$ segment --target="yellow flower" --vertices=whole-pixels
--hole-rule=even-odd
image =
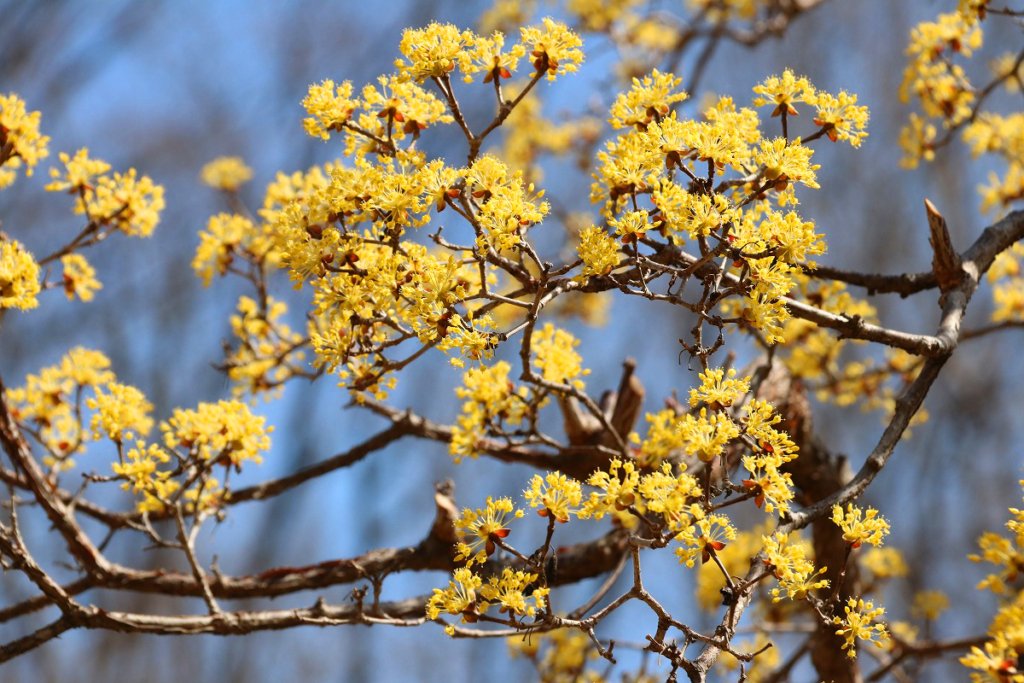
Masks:
[[[868,136],[864,129],[869,119],[869,114],[867,106],[857,106],[857,96],[841,91],[837,97],[824,92],[819,93],[813,103],[816,108],[814,123],[824,129],[827,136],[831,141],[843,140],[848,141],[854,147],[859,147],[863,138]]]
[[[539,369],[545,381],[561,384],[567,384],[581,390],[585,387],[584,382],[577,378],[589,374],[590,370],[581,368],[582,357],[574,350],[579,343],[570,333],[556,328],[550,323],[546,323],[540,332],[534,332],[532,347],[534,356],[533,365]]]
[[[254,416],[247,404],[240,401],[221,400],[217,403],[199,403],[195,410],[175,409],[171,418],[159,425],[164,435],[164,443],[168,449],[183,447],[196,453],[200,458],[239,468],[244,460],[252,460],[258,464],[262,461],[262,452],[270,448],[270,434],[274,427],[265,427],[265,418]]]
[[[431,93],[411,82],[405,82],[396,76],[380,76],[378,80],[378,86],[366,85],[361,92],[362,98],[361,106],[366,112],[373,113],[377,118],[401,124],[393,129],[392,134],[395,139],[403,139],[406,134],[418,135],[421,130],[435,123],[450,123],[455,119],[448,113],[446,105]]]
[[[454,523],[456,533],[462,540],[456,544],[457,553],[455,561],[466,561],[466,567],[483,563],[496,549],[496,542],[508,537],[511,531],[507,526],[507,516],[511,515],[515,518],[522,518],[523,511],[515,508],[510,498],[497,498],[488,497],[484,509],[464,509],[462,514]]]
[[[726,547],[725,541],[730,541],[736,538],[736,530],[725,515],[717,514],[707,515],[700,504],[691,504],[688,510],[691,520],[674,539],[685,545],[674,549],[680,563],[684,563],[689,567],[693,567],[696,559],[699,555],[702,564],[707,563],[711,558],[712,553],[722,550]]]
[[[861,565],[869,570],[875,579],[884,579],[902,577],[909,575],[909,568],[904,560],[901,552],[895,548],[888,547],[886,548],[872,548],[861,557]]]
[[[935,621],[950,605],[949,600],[943,591],[936,590],[931,591],[920,591],[915,593],[911,610],[912,615],[928,620]]]
[[[453,576],[454,581],[449,581],[449,587],[445,589],[433,589],[434,593],[428,601],[426,607],[427,618],[432,620],[438,618],[442,612],[453,615],[476,612],[476,590],[481,587],[482,581],[480,577],[472,573],[468,567],[455,569]],[[474,622],[475,617],[471,617]]]
[[[83,255],[73,253],[62,256],[61,261],[64,270],[62,276],[64,288],[68,299],[73,299],[77,295],[83,302],[92,301],[95,291],[103,287],[95,277],[95,271]]]
[[[534,616],[537,610],[545,607],[546,603],[545,599],[550,590],[545,587],[534,587],[529,596],[533,604],[528,603],[526,592],[530,585],[537,580],[537,574],[514,570],[507,567],[503,569],[501,577],[491,577],[486,585],[480,589],[480,594],[487,602],[482,601],[479,608],[481,612],[489,607],[488,603],[497,603],[501,605],[500,612],[505,613],[509,612],[522,616]]]
[[[95,189],[86,191],[76,202],[74,210],[76,214],[83,214],[103,225],[112,224],[129,236],[148,236],[152,233],[159,221],[159,214],[165,208],[164,187],[155,184],[148,176],[138,177],[136,169],[132,168],[126,173],[115,173],[111,176],[103,175],[97,178]]]
[[[878,510],[868,508],[866,512],[849,503],[845,513],[840,505],[834,505],[832,519],[843,531],[843,539],[853,548],[858,548],[863,542],[878,546],[882,545],[882,540],[889,532],[890,526],[882,517],[878,516]]]
[[[211,187],[226,191],[237,191],[241,185],[252,179],[253,175],[253,170],[247,166],[241,157],[234,156],[230,157],[219,157],[203,166],[201,173],[202,182]]]
[[[508,52],[503,51],[505,36],[499,31],[495,31],[491,37],[475,36],[472,47],[464,54],[467,58],[461,66],[465,74],[464,80],[470,83],[473,74],[484,71],[485,75],[483,81],[489,83],[496,79],[504,78],[509,79],[516,70],[520,59],[526,54],[526,48],[519,44],[514,45]]]
[[[137,435],[145,436],[151,429],[153,421],[148,414],[153,407],[139,390],[134,387],[116,382],[109,382],[106,386],[107,394],[98,386],[95,390],[95,397],[87,400],[87,406],[96,412],[92,417],[91,426],[94,437],[98,439],[105,435],[113,441],[120,443]]]
[[[13,308],[28,310],[38,306],[37,296],[40,291],[39,268],[31,254],[17,241],[0,241],[0,309]]]
[[[739,380],[732,379],[736,376],[736,372],[733,368],[727,372],[722,368],[708,370],[699,374],[702,384],[700,388],[690,390],[689,401],[690,407],[696,407],[702,402],[708,405],[712,410],[717,411],[730,407],[737,400],[747,393],[750,387],[750,377]]]
[[[358,100],[352,98],[353,90],[351,82],[346,81],[336,86],[333,80],[328,79],[319,85],[310,85],[307,96],[303,99],[302,104],[309,116],[303,120],[303,127],[310,136],[329,140],[329,131],[340,131],[345,123],[349,121],[359,104]]]
[[[788,460],[774,453],[764,456],[744,456],[743,465],[750,473],[750,478],[742,480],[742,484],[750,491],[755,494],[754,501],[759,508],[764,504],[765,511],[770,514],[774,512],[777,506],[780,513],[788,513],[790,509],[789,502],[794,496],[791,475],[787,472],[780,472],[779,467]]]
[[[154,477],[160,464],[170,462],[170,456],[157,444],[147,444],[143,441],[137,441],[136,446],[127,452],[124,463],[114,463],[112,467],[114,472],[127,480],[121,487],[126,490],[130,488],[135,492],[150,490],[154,489]]]
[[[530,488],[524,491],[524,496],[533,508],[544,506],[537,513],[542,516],[552,515],[558,522],[564,523],[568,521],[570,516],[577,512],[574,508],[580,505],[582,498],[581,486],[579,482],[558,472],[550,472],[543,478],[539,475],[534,475],[530,482]]]
[[[199,232],[200,242],[192,262],[192,267],[198,277],[202,278],[204,286],[208,287],[214,275],[224,275],[234,259],[237,250],[242,251],[252,243],[256,233],[256,228],[250,219],[234,214],[222,213],[209,218],[206,230]]]
[[[673,409],[666,409],[654,414],[647,413],[645,418],[649,425],[646,437],[641,443],[638,435],[634,432],[630,438],[636,443],[640,443],[640,451],[638,455],[638,462],[644,467],[654,467],[670,456],[676,450],[683,450],[686,443],[676,426],[678,415]]]
[[[729,416],[723,413],[717,413],[707,416],[707,408],[701,408],[699,415],[686,414],[678,424],[678,428],[680,435],[684,441],[684,447],[687,455],[695,455],[703,462],[709,462],[714,458],[723,453],[725,445],[740,435],[740,429]]]
[[[246,392],[254,395],[278,386],[303,370],[301,362],[305,355],[300,348],[303,336],[281,320],[287,311],[287,305],[271,297],[267,298],[265,311],[261,311],[255,300],[242,296],[239,300],[236,314],[231,316],[230,321],[233,334],[238,341],[237,347],[226,355],[224,362],[228,376],[235,384],[233,391],[237,396]],[[316,334],[317,324],[315,320],[310,322],[311,336]]]
[[[776,138],[770,141],[761,140],[761,150],[754,155],[756,162],[765,166],[765,178],[774,181],[775,190],[784,190],[788,182],[801,182],[808,187],[819,188],[816,178],[815,172],[821,166],[809,164],[813,150],[801,144],[800,138],[788,142],[783,138]]]
[[[44,188],[48,191],[66,191],[71,194],[76,194],[82,190],[94,190],[97,177],[104,175],[110,170],[110,165],[102,160],[89,158],[87,148],[82,148],[77,151],[74,157],[70,157],[67,153],[61,152],[58,157],[65,166],[64,174],[57,168],[50,168],[50,175],[54,180]]]
[[[682,472],[677,476],[673,474],[672,466],[668,463],[663,463],[661,469],[642,476],[637,488],[643,499],[646,512],[659,514],[663,516],[670,529],[680,531],[685,521],[686,514],[689,509],[689,503],[701,495],[702,491],[695,478]],[[680,470],[686,470],[685,464],[680,464]]]
[[[601,228],[597,226],[592,226],[580,231],[580,243],[577,248],[577,252],[584,265],[579,277],[584,280],[594,276],[604,276],[611,272],[619,263],[618,247],[615,241]]]
[[[904,154],[900,161],[900,165],[904,168],[911,169],[916,168],[920,160],[933,161],[935,157],[934,144],[937,134],[936,127],[925,119],[912,112],[909,120],[909,124],[901,129],[899,141]]]
[[[844,637],[845,641],[842,647],[850,658],[856,658],[856,643],[858,639],[874,643],[878,648],[883,648],[883,641],[889,640],[889,635],[883,623],[874,625],[870,623],[884,613],[884,608],[875,608],[872,602],[860,599],[850,598],[845,608],[845,618],[835,617],[831,620],[834,624],[842,627],[836,631],[836,635]]]
[[[683,101],[689,97],[685,91],[674,92],[682,80],[669,73],[662,73],[655,69],[651,74],[640,79],[633,78],[633,87],[628,91],[618,95],[610,110],[611,117],[609,121],[614,129],[620,129],[634,126],[639,130],[645,130],[650,122],[668,115],[672,104]]]
[[[413,80],[420,84],[427,78],[444,76],[456,68],[456,64],[464,64],[468,58],[464,50],[473,43],[475,37],[471,31],[461,31],[454,25],[431,22],[425,29],[404,29],[399,49],[409,62],[400,59],[395,62],[403,80]]]
[[[13,92],[6,95],[0,95],[0,168],[6,164],[10,168],[16,168],[24,164],[27,175],[31,176],[35,165],[49,154],[48,145],[50,138],[39,133],[41,112],[27,112],[25,102]],[[3,186],[13,183],[13,178],[8,178]]]
[[[463,386],[456,388],[456,394],[465,401],[462,406],[462,411],[453,427],[449,451],[457,464],[465,457],[475,458],[480,454],[476,443],[486,435],[486,426],[520,425],[528,406],[524,398],[525,388],[517,392],[508,377],[511,367],[506,361],[499,361],[491,367],[470,368],[463,376]]]
[[[814,562],[807,558],[808,548],[806,544],[787,534],[775,534],[771,536],[761,536],[767,558],[763,561],[779,582],[779,587],[772,589],[773,603],[783,600],[783,593],[790,599],[801,600],[811,591],[828,586],[829,581],[816,578],[827,570],[823,568],[815,571]]]
[[[1017,57],[1011,52],[1006,52],[991,60],[989,64],[990,70],[996,78],[1000,78],[1005,77],[1004,86],[1006,90],[1012,93],[1018,92],[1021,88],[1021,83],[1024,82],[1024,63],[1017,64]]]
[[[556,75],[576,72],[579,64],[583,61],[584,55],[578,48],[582,46],[582,39],[565,25],[547,17],[542,20],[543,29],[537,27],[521,28],[521,41],[531,52],[534,68],[539,72],[547,72],[548,80],[554,80]]]
[[[634,244],[645,235],[652,227],[649,221],[648,211],[642,210],[640,211],[631,211],[623,215],[621,219],[614,219],[609,222],[610,226],[615,229],[615,234],[619,236],[624,244]]]
[[[806,77],[797,78],[790,69],[786,69],[781,77],[772,75],[752,90],[760,96],[753,99],[754,106],[763,106],[769,104],[776,105],[771,114],[772,118],[778,116],[784,111],[789,115],[794,116],[798,115],[798,110],[792,105],[797,102],[804,102],[813,103],[815,92],[814,88]]]
[[[587,484],[601,489],[603,493],[592,492],[589,498],[583,505],[577,515],[582,519],[590,518],[601,519],[604,515],[613,511],[624,511],[636,502],[635,490],[639,482],[639,475],[632,461],[624,461],[616,458],[611,461],[608,472],[597,470],[587,479]]]

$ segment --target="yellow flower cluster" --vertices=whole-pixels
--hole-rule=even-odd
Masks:
[[[463,386],[456,388],[456,394],[463,400],[462,411],[453,427],[449,451],[456,463],[467,457],[476,458],[479,454],[478,441],[485,437],[489,428],[500,428],[504,425],[515,426],[521,424],[529,405],[526,399],[527,392],[525,388],[516,389],[508,377],[511,367],[507,362],[499,361],[491,367],[471,368],[463,374]]]
[[[455,69],[457,64],[461,64],[463,71],[467,71],[468,54],[465,49],[473,44],[475,37],[471,30],[460,31],[455,25],[432,23],[423,29],[404,29],[399,48],[403,55],[409,60],[408,64],[400,59],[395,64],[403,79],[422,83],[425,79],[443,77]]]
[[[77,346],[69,351],[56,365],[42,368],[38,374],[28,374],[24,386],[7,390],[7,398],[11,405],[13,417],[23,424],[33,424],[42,443],[48,452],[48,466],[62,461],[67,468],[74,464],[66,457],[81,451],[84,438],[78,406],[83,389],[107,384],[115,379],[110,369],[111,363],[104,354]]]
[[[682,451],[685,446],[685,441],[676,427],[678,416],[675,410],[666,409],[653,414],[649,413],[645,416],[649,425],[646,437],[641,443],[639,435],[634,432],[630,436],[631,441],[639,444],[638,463],[645,467],[656,467],[664,460],[668,458],[676,451]]]
[[[774,75],[769,77],[761,84],[755,86],[753,90],[759,97],[754,98],[753,104],[758,107],[772,104],[776,105],[771,114],[772,118],[779,116],[784,112],[790,116],[796,116],[800,114],[793,104],[803,102],[813,106],[815,102],[815,88],[806,77],[797,77],[790,69],[786,69],[781,76]]]
[[[265,417],[254,416],[247,404],[239,401],[222,400],[215,403],[199,403],[195,410],[175,409],[171,418],[160,424],[165,446],[170,449],[183,448],[204,460],[240,468],[242,462],[249,460],[259,463],[263,461],[261,453],[270,447],[269,433],[273,431],[273,427],[265,427]]]
[[[204,165],[201,171],[201,181],[212,188],[230,192],[236,191],[253,177],[253,170],[247,166],[241,157],[232,156],[230,157],[219,157]]]
[[[309,87],[307,96],[303,99],[302,104],[309,116],[303,120],[303,127],[310,136],[328,140],[330,131],[340,131],[346,122],[350,120],[354,111],[360,106],[360,101],[352,98],[353,88],[350,82],[346,81],[336,86],[333,80],[327,79],[318,85],[314,84]]]
[[[460,622],[476,622],[490,607],[498,605],[502,614],[510,613],[519,616],[534,616],[537,610],[545,607],[549,588],[534,586],[538,578],[536,574],[505,568],[500,577],[490,577],[486,584],[467,567],[456,569],[446,589],[435,589],[426,606],[427,619],[436,620],[443,613],[461,617]],[[455,634],[454,625],[448,625],[445,630],[451,635]]]
[[[867,136],[865,128],[869,119],[868,107],[857,104],[857,95],[841,91],[836,97],[825,92],[819,92],[815,98],[814,105],[816,110],[814,123],[822,129],[830,140],[834,142],[841,140],[847,141],[854,147],[859,147],[863,138]]]
[[[811,188],[819,188],[814,172],[821,167],[810,163],[813,150],[801,144],[801,140],[788,141],[783,138],[776,138],[772,140],[761,140],[761,148],[755,155],[755,162],[765,166],[765,178],[774,181],[775,190],[785,190],[789,182],[800,182]]]
[[[1015,93],[1020,91],[1024,82],[1024,62],[1018,63],[1017,56],[1010,52],[1006,52],[991,60],[989,65],[991,73],[997,78],[1004,79],[1004,86],[1007,91],[1011,93]]]
[[[602,680],[597,673],[589,670],[584,673],[584,668],[588,660],[596,659],[600,656],[587,634],[575,629],[562,628],[547,632],[532,633],[525,637],[509,637],[509,655],[514,658],[522,656],[532,659],[537,669],[540,681],[555,683],[569,683],[575,681],[586,681],[590,683],[598,683]]]
[[[759,508],[763,505],[767,513],[773,513],[777,507],[781,514],[790,511],[789,501],[793,498],[791,474],[782,471],[783,466],[797,457],[797,448],[785,433],[778,431],[773,427],[782,420],[767,401],[753,400],[746,406],[745,433],[756,441],[758,447],[753,454],[743,457],[743,466],[750,474],[750,478],[743,480],[743,484],[754,496],[755,503]]]
[[[112,226],[130,236],[150,236],[159,221],[160,213],[165,207],[163,187],[154,183],[148,176],[139,176],[134,167],[123,173],[108,174],[110,167],[105,161],[88,158],[88,149],[82,148],[72,157],[63,153],[59,155],[65,169],[52,168],[50,172],[54,181],[45,187],[50,191],[66,191],[77,196],[73,211],[102,226]]]
[[[801,137],[770,138],[762,134],[757,113],[749,108],[738,109],[731,98],[723,97],[704,111],[704,120],[683,120],[670,108],[675,77],[656,72],[620,95],[612,109],[612,125],[624,131],[597,153],[598,163],[591,188],[591,202],[602,203],[605,222],[626,244],[637,244],[653,230],[680,246],[688,239],[706,240],[710,237],[727,244],[744,286],[720,303],[725,320],[758,330],[769,345],[785,340],[783,327],[791,316],[779,299],[790,293],[809,258],[824,253],[825,244],[812,223],[793,211],[769,208],[768,196],[775,196],[779,208],[798,203],[793,189],[797,183],[816,189],[818,185],[812,150]],[[867,134],[868,108],[857,104],[857,96],[842,91],[835,95],[817,90],[807,80],[787,71],[781,76],[772,76],[755,88],[755,106],[773,104],[773,115],[796,115],[795,103],[805,102],[814,108],[814,123],[820,130],[810,137],[849,141],[856,148]],[[757,181],[729,182],[720,190],[711,185],[715,174],[730,169]],[[649,194],[654,211],[639,205],[639,197]]]
[[[233,335],[238,341],[237,347],[226,355],[224,365],[228,376],[235,384],[233,390],[235,394],[256,395],[280,386],[291,377],[304,371],[302,364],[305,354],[300,349],[304,337],[281,320],[287,311],[287,305],[268,296],[266,310],[262,312],[256,301],[243,295],[239,300],[236,314],[231,316],[230,321]]]
[[[65,168],[63,174],[59,168],[54,167],[50,169],[50,175],[54,180],[45,187],[49,191],[65,191],[69,194],[76,195],[83,191],[94,188],[97,182],[97,178],[107,173],[111,167],[107,162],[89,157],[87,148],[80,148],[73,157],[64,152],[59,153],[58,157]]]
[[[550,207],[546,201],[541,201],[544,192],[535,192],[534,185],[524,185],[522,172],[517,172],[509,176],[507,166],[493,156],[485,155],[475,161],[466,174],[467,184],[472,190],[472,196],[482,202],[478,219],[482,233],[477,236],[477,247],[483,249],[492,248],[498,252],[520,246],[522,234],[533,224],[541,222],[549,211]]]
[[[845,640],[842,649],[847,651],[847,655],[851,658],[856,658],[856,643],[858,639],[874,643],[876,647],[883,648],[883,641],[889,640],[889,634],[883,623],[871,625],[873,621],[884,614],[884,607],[875,608],[872,602],[860,599],[850,598],[845,608],[845,618],[833,617],[833,624],[840,626],[835,635],[842,636]]]
[[[987,275],[989,281],[993,283],[993,299],[996,307],[991,316],[994,322],[1024,322],[1024,245],[1018,243],[998,255]]]
[[[950,604],[948,597],[942,591],[936,590],[929,591],[920,591],[915,593],[911,609],[911,614],[916,617],[932,621],[938,619],[941,614],[949,608]]]
[[[48,145],[50,138],[41,134],[39,130],[41,115],[40,111],[28,112],[24,101],[15,92],[0,96],[0,190],[14,182],[17,169],[24,166],[26,175],[32,176],[33,167],[49,154]]]
[[[877,510],[869,508],[865,511],[849,503],[845,512],[840,505],[834,505],[832,518],[833,522],[843,530],[843,539],[854,549],[859,547],[863,543],[867,543],[877,546],[881,545],[884,536],[888,535],[890,527],[884,518],[880,517]]]
[[[434,593],[428,601],[426,608],[427,617],[432,620],[438,618],[442,612],[452,615],[460,615],[466,612],[474,612],[476,605],[476,590],[480,588],[482,584],[481,578],[473,573],[467,566],[455,570],[453,576],[454,580],[449,582],[449,587],[445,589],[434,589]],[[470,617],[475,621],[475,616]]]
[[[692,568],[698,556],[703,564],[707,563],[713,554],[725,548],[726,542],[736,538],[736,530],[725,515],[705,512],[702,506],[697,503],[689,506],[690,523],[674,539],[685,545],[678,547],[673,551],[679,558],[679,563],[683,563]]]
[[[920,160],[933,161],[935,157],[935,143],[937,136],[937,130],[934,124],[915,113],[910,113],[908,125],[901,128],[899,143],[904,152],[899,164],[904,168],[909,169],[917,168]]]
[[[824,567],[815,571],[814,562],[807,557],[808,549],[806,544],[788,534],[777,533],[771,536],[762,536],[766,556],[765,563],[779,582],[779,586],[772,589],[773,602],[779,602],[785,597],[795,600],[802,600],[810,591],[828,587],[829,581],[817,578],[828,569]]]
[[[621,219],[610,219],[609,223],[624,244],[634,244],[640,239],[644,237],[646,232],[652,228],[649,222],[649,215],[647,211],[631,211],[624,214]]]
[[[750,389],[749,378],[738,380],[734,379],[737,373],[733,368],[726,371],[722,368],[706,370],[698,375],[702,383],[699,389],[691,389],[689,395],[689,406],[696,407],[702,403],[716,411],[732,406],[734,402],[747,393]]]
[[[909,59],[900,89],[900,97],[905,102],[913,95],[918,98],[925,114],[932,118],[941,118],[946,125],[955,125],[970,115],[970,107],[975,98],[973,90],[961,66],[952,62],[952,56],[956,54],[968,57],[982,44],[982,33],[977,16],[966,11],[940,15],[935,22],[928,21],[918,24],[911,32],[909,45],[906,51]]]
[[[102,288],[101,284],[95,277],[95,271],[83,255],[72,253],[62,257],[61,262],[63,269],[62,279],[65,292],[68,298],[73,300],[76,295],[83,302],[92,301],[95,291]]]
[[[592,492],[577,514],[582,519],[592,518],[599,519],[613,510],[624,511],[636,502],[635,491],[639,483],[640,475],[632,461],[625,461],[615,458],[610,462],[608,471],[596,470],[588,479],[586,484],[601,489],[602,493]]]
[[[138,502],[136,508],[141,513],[160,513],[164,511],[167,502],[180,487],[180,482],[171,477],[171,471],[158,471],[159,466],[170,461],[170,456],[157,444],[147,444],[143,441],[138,441],[135,448],[129,450],[123,463],[114,463],[112,467],[115,474],[125,478],[122,488],[143,496]]]
[[[206,230],[199,232],[200,241],[191,265],[197,276],[203,280],[204,286],[208,287],[214,275],[223,276],[234,261],[236,256],[252,259],[265,253],[268,247],[267,239],[256,227],[250,219],[236,214],[221,213],[208,219]]]
[[[576,72],[585,57],[580,49],[583,40],[574,32],[564,25],[549,17],[542,19],[543,27],[529,27],[521,29],[521,40],[533,59],[533,65],[537,72],[546,72],[548,80],[553,80],[559,75]]]
[[[535,587],[529,592],[529,588],[537,581],[538,574],[515,570],[505,567],[500,577],[490,577],[487,584],[481,586],[480,593],[484,600],[479,603],[478,612],[484,612],[493,604],[500,605],[500,612],[533,617],[538,609],[543,609],[546,605],[546,597],[551,590],[546,587]]]
[[[978,540],[980,553],[967,556],[974,562],[984,562],[994,565],[999,571],[990,574],[977,585],[977,589],[987,589],[997,594],[1005,594],[1009,588],[1008,584],[1014,583],[1023,575],[1024,561],[1024,509],[1009,508],[1013,517],[1006,525],[1014,535],[1011,539],[992,532],[984,532]],[[1024,480],[1020,480],[1021,485],[1024,486]]]
[[[603,276],[609,274],[619,263],[618,245],[601,227],[592,226],[580,231],[580,243],[577,248],[577,252],[584,265],[578,278],[583,281],[594,276]]]
[[[687,455],[697,457],[703,462],[707,463],[723,453],[725,446],[740,435],[741,430],[726,413],[713,412],[709,417],[706,406],[696,415],[687,412],[677,424],[677,428],[684,443],[684,449]]]
[[[143,393],[134,387],[112,381],[106,384],[106,394],[101,387],[95,387],[95,397],[87,400],[86,405],[95,412],[90,423],[94,438],[99,439],[105,436],[116,443],[120,444],[139,435],[146,436],[152,427],[153,421],[149,414],[154,407],[147,401]]]
[[[496,498],[488,497],[484,508],[473,510],[465,508],[462,514],[454,523],[455,531],[461,540],[456,544],[457,553],[455,561],[465,561],[467,567],[485,562],[496,550],[496,542],[508,537],[510,531],[507,517],[522,518],[524,513],[521,509],[517,509],[509,498]]]
[[[16,240],[0,241],[0,309],[15,308],[26,310],[38,307],[37,295],[40,293],[39,268],[33,256]]]
[[[1016,113],[1004,116],[984,111],[964,129],[963,138],[971,148],[972,156],[976,158],[982,154],[993,154],[1002,159],[1006,165],[1006,171],[1002,176],[990,171],[988,185],[979,187],[982,197],[982,211],[1001,212],[1012,203],[1024,197],[1024,114]]]
[[[645,512],[662,515],[669,529],[681,532],[688,520],[689,504],[702,495],[702,490],[694,476],[685,473],[686,464],[678,465],[679,475],[674,474],[672,466],[668,463],[663,463],[660,470],[656,470],[642,477],[636,489],[641,495]]]
[[[584,57],[577,48],[583,43],[577,35],[562,24],[546,17],[543,21],[543,29],[535,27],[521,29],[521,42],[504,51],[505,35],[497,30],[490,37],[478,35],[450,24],[433,23],[422,29],[408,29],[403,32],[400,49],[405,58],[395,61],[402,78],[420,83],[429,78],[444,78],[457,67],[463,72],[465,81],[470,82],[475,73],[485,72],[484,82],[502,78],[509,79],[516,70],[520,59],[530,50],[536,72],[547,72],[550,79],[559,74],[573,72]]]
[[[631,89],[618,95],[611,107],[609,123],[616,129],[635,127],[640,131],[646,130],[647,125],[668,115],[673,104],[688,99],[688,93],[677,89],[682,80],[669,73],[662,73],[655,69],[651,74],[642,78],[633,78]]]
[[[584,383],[579,377],[589,374],[590,370],[581,367],[582,358],[574,349],[580,342],[569,333],[556,328],[550,323],[546,323],[540,332],[535,332],[532,341],[532,348],[534,356],[533,365],[539,369],[544,380],[563,385],[569,385],[581,391],[584,387]]]
[[[582,500],[582,494],[581,487],[578,481],[558,472],[550,472],[546,476],[534,475],[530,482],[530,488],[524,491],[524,497],[533,509],[539,507],[538,514],[545,517],[550,516],[562,523],[568,522],[570,516],[576,513]]]
[[[870,572],[874,580],[882,580],[892,578],[904,577],[908,575],[910,570],[903,557],[902,553],[896,548],[888,547],[884,548],[870,548],[860,559],[860,564]]]

